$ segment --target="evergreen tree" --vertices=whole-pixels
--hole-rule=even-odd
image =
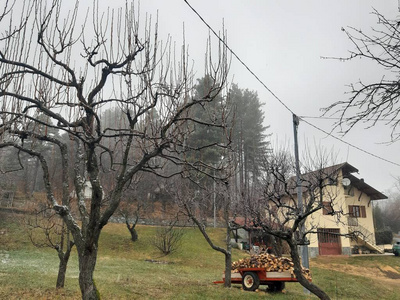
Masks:
[[[259,167],[260,163],[259,159],[268,149],[268,144],[266,131],[268,127],[264,125],[264,113],[262,110],[262,104],[256,92],[245,89],[241,89],[234,83],[228,94],[228,105],[234,110],[233,125],[233,141],[236,157],[235,161],[238,169],[238,177],[236,181],[238,184],[238,193],[243,197],[248,198],[252,196],[253,187],[257,184],[260,173]]]
[[[217,125],[222,125],[223,121],[221,118],[221,114],[223,102],[223,96],[215,94],[215,101],[207,103],[201,106],[196,106],[191,110],[192,126],[192,133],[187,140],[187,147],[193,150],[193,160],[197,160],[200,159],[204,164],[211,165],[216,165],[221,160],[222,151],[220,151],[215,147],[206,147],[209,145],[220,144],[224,138],[222,128]],[[198,82],[194,89],[194,93],[192,101],[197,101],[204,98],[206,95],[218,93],[218,91],[213,92],[212,79],[208,76],[207,76],[197,80]],[[194,151],[197,149],[202,149],[202,151]]]
[[[233,155],[233,163],[236,170],[235,187],[235,193],[239,199],[250,199],[254,197],[254,192],[260,176],[260,159],[268,149],[268,144],[266,131],[268,127],[264,125],[264,113],[262,109],[262,104],[256,92],[245,89],[241,89],[235,83],[226,96],[220,94],[216,96],[216,101],[196,108],[191,111],[192,125],[192,133],[190,137],[187,141],[187,147],[193,149],[200,149],[205,146],[220,143],[225,137],[225,133],[221,127],[211,126],[208,124],[227,124],[231,132]],[[205,165],[212,166],[219,165],[224,154],[222,150],[212,146],[212,148],[205,148],[201,151],[193,151],[193,161],[197,161],[201,160]],[[212,87],[208,82],[212,82],[209,77],[200,78],[195,88],[192,101],[196,101],[209,94]],[[205,177],[202,183],[210,187],[212,180],[208,181]],[[229,117],[221,112],[230,111]]]

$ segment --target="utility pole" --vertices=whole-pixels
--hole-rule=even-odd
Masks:
[[[302,195],[302,184],[300,176],[299,152],[298,147],[298,131],[299,119],[294,113],[293,116],[294,140],[295,157],[296,173],[296,182],[297,190],[298,206],[299,214],[304,214],[304,209]],[[309,264],[308,247],[306,243],[302,244],[304,245],[300,245],[300,252],[302,264],[305,268],[309,268]],[[299,232],[302,240],[306,242],[304,235],[305,231],[304,219],[300,224]],[[308,290],[304,288],[304,293],[311,294]]]

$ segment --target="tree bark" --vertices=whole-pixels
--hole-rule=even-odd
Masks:
[[[86,248],[79,251],[79,283],[82,296],[82,300],[95,300],[100,299],[100,296],[94,281],[93,279],[93,275],[95,268],[97,256],[97,246],[95,245],[87,246],[86,244]]]
[[[135,242],[138,240],[138,235],[136,230],[135,227],[133,227],[129,230],[131,234],[131,239],[134,243]]]
[[[225,279],[224,286],[227,287],[231,287],[231,276],[232,256],[232,249],[230,241],[231,239],[231,230],[229,224],[229,205],[230,201],[228,201],[228,203],[225,207],[224,213],[224,217],[226,221],[226,244],[225,261]]]
[[[299,254],[298,247],[297,243],[291,239],[288,239],[287,241],[290,247],[291,257],[294,264],[294,272],[299,283],[305,288],[315,295],[320,299],[325,300],[330,300],[330,297],[322,290],[317,286],[311,282],[310,282],[303,276],[302,271],[302,267]]]
[[[70,241],[68,245],[65,254],[62,250],[62,248],[57,249],[60,262],[59,263],[59,267],[56,285],[56,288],[64,288],[67,267],[71,252],[73,245],[74,247],[74,242]]]
[[[136,242],[138,239],[138,235],[136,229],[135,230],[136,223],[131,225],[129,223],[127,219],[126,221],[126,225],[131,235],[131,238],[132,242]]]
[[[231,287],[231,272],[232,260],[232,256],[230,250],[228,250],[226,254],[225,252],[225,279],[224,286],[227,287]]]
[[[67,259],[63,258],[62,259],[60,258],[58,273],[57,279],[56,286],[57,289],[62,288],[64,288],[66,272],[67,268],[68,258]]]

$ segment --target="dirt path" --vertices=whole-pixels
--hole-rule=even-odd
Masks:
[[[331,263],[330,264],[329,259],[324,258],[315,260],[311,264],[312,267],[315,267],[328,270],[332,270],[349,274],[366,277],[373,279],[377,279],[381,282],[385,282],[387,284],[398,286],[400,278],[400,272],[396,269],[390,266],[386,265],[366,266],[367,267],[348,264],[346,262],[349,258],[345,256],[341,262],[337,263],[338,258],[335,258],[335,262]]]

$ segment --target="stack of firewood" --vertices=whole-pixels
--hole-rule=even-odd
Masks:
[[[294,275],[294,264],[290,258],[280,257],[270,254],[253,255],[249,258],[241,259],[238,261],[232,263],[232,272],[235,273],[239,272],[238,269],[243,268],[265,268],[267,272],[280,272],[289,271],[293,277]],[[311,279],[311,274],[309,269],[303,267],[302,271],[304,276],[309,280]]]

